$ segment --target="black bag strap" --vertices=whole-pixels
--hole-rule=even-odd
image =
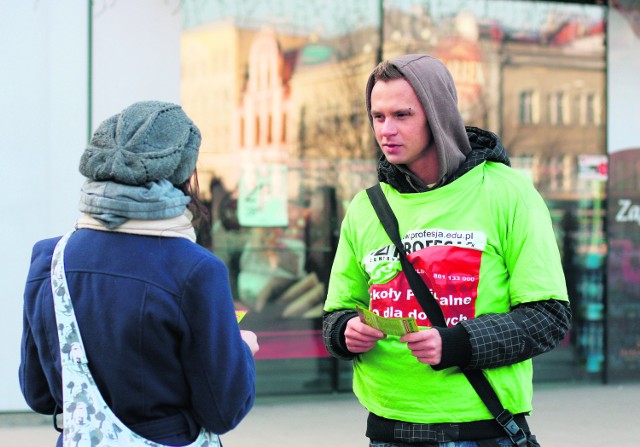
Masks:
[[[397,220],[379,185],[378,184],[366,190],[371,202],[385,230],[399,252],[400,261],[410,286],[414,293],[420,305],[427,315],[433,326],[446,327],[446,321],[441,308],[433,297],[427,286],[413,267],[407,256],[406,250],[400,239],[400,234]],[[425,299],[428,297],[432,299]]]
[[[398,250],[400,262],[406,277],[420,305],[428,317],[433,326],[447,328],[446,321],[441,308],[422,279],[413,267],[407,256],[406,249],[402,243],[397,220],[379,184],[376,184],[366,190],[375,211],[389,237]],[[465,375],[492,415],[513,442],[519,447],[527,447],[527,437],[523,430],[515,421],[512,413],[503,407],[497,395],[486,377],[481,370],[461,370]]]

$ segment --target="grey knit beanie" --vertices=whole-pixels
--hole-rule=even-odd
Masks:
[[[79,168],[82,175],[94,181],[113,181],[129,185],[143,185],[149,182],[166,179],[175,185],[180,185],[190,178],[196,166],[201,137],[199,130],[179,105],[157,101],[144,101],[132,104],[120,113],[102,122],[96,130],[81,158]]]

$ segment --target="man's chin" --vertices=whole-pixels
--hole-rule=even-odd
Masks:
[[[405,164],[406,161],[404,157],[398,154],[393,154],[385,153],[385,156],[388,162],[393,164],[396,165],[401,164]]]

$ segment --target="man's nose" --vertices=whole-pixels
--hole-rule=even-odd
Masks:
[[[394,135],[397,133],[397,129],[392,120],[388,119],[387,118],[382,125],[381,133],[383,136],[387,136]]]

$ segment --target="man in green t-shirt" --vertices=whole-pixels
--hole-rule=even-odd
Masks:
[[[501,402],[528,436],[531,447],[537,445],[527,426],[525,416],[532,410],[532,357],[553,349],[567,334],[571,318],[564,276],[548,209],[530,181],[509,167],[509,160],[497,135],[479,128],[465,127],[457,106],[457,93],[450,73],[440,61],[428,55],[406,55],[377,65],[366,86],[366,105],[373,131],[383,154],[378,163],[378,174],[383,192],[397,218],[402,241],[411,262],[444,313],[447,327],[433,327],[408,284],[396,249],[385,232],[364,190],[355,196],[346,213],[331,274],[323,324],[324,340],[329,353],[337,358],[354,361],[353,391],[369,412],[366,435],[371,439],[371,446],[468,446],[513,445],[461,371],[482,369]],[[401,335],[386,334],[366,323],[358,316],[358,306],[371,315],[390,318],[413,318],[421,330]]]

